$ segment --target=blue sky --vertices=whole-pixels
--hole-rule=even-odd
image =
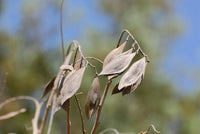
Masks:
[[[180,0],[175,2],[177,3],[174,5],[176,13],[182,20],[183,21],[184,29],[183,33],[178,37],[170,47],[169,56],[166,61],[164,69],[169,78],[178,86],[180,91],[182,90],[187,92],[188,93],[192,90],[199,90],[199,79],[197,79],[197,77],[199,78],[199,73],[196,72],[200,72],[200,19],[200,1],[198,0]]]
[[[192,90],[198,90],[199,83],[196,74],[198,72],[200,72],[200,0],[176,0],[174,6],[175,12],[180,18],[183,22],[184,28],[184,32],[180,35],[178,37],[169,48],[169,53],[167,58],[163,65],[163,72],[165,72],[168,79],[172,81],[177,89],[178,90],[188,93]],[[109,16],[101,12],[101,10],[99,9],[97,0],[89,0],[85,1],[81,0],[67,0],[64,5],[63,12],[67,17],[65,18],[73,18],[72,23],[67,24],[63,24],[64,28],[64,39],[69,40],[78,39],[82,37],[84,33],[82,32],[89,28],[96,28],[101,31],[112,32],[113,19]],[[13,0],[3,0],[4,4],[3,12],[0,16],[0,30],[5,30],[12,35],[17,30],[20,23],[22,7],[22,3],[28,0],[20,0],[17,2],[13,3]],[[47,27],[53,25],[59,24],[58,20],[53,21],[48,19],[49,18],[44,18],[44,22]],[[60,35],[58,30],[54,42],[50,42],[54,45],[60,41]],[[71,16],[70,12],[76,13],[77,16],[81,16],[80,18],[78,17]],[[47,16],[53,12],[51,10],[45,15]],[[55,14],[55,18],[59,19],[59,14]],[[68,7],[74,7],[72,8],[66,8]],[[50,44],[47,41],[46,44]]]

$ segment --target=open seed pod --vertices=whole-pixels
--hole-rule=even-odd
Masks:
[[[122,73],[129,65],[133,58],[136,54],[135,52],[130,54],[130,53],[125,52],[120,54],[107,64],[103,69],[99,75],[101,75],[108,76]]]
[[[100,89],[99,80],[97,76],[93,81],[89,91],[87,95],[85,106],[85,113],[87,118],[90,119],[91,117],[96,111],[98,107],[100,100]]]
[[[122,95],[128,94],[134,91],[139,85],[143,79],[144,77],[146,65],[147,64],[145,58],[146,57],[142,58],[134,63],[133,64],[126,73],[122,77],[120,81],[114,88],[112,92],[112,95],[115,94],[122,92]]]
[[[118,56],[122,55],[131,54],[133,49],[132,48],[128,50],[118,55]],[[108,78],[109,80],[115,78],[121,74],[122,73],[124,72],[122,71],[121,73],[112,75],[109,75]],[[116,58],[117,58],[117,57],[116,56]]]
[[[75,62],[73,63],[74,65],[74,69],[78,69],[82,67],[82,65],[85,65],[85,60],[82,59],[79,49],[77,47],[75,55]]]
[[[143,58],[142,58],[131,65],[131,66],[128,70],[122,77],[120,80],[118,88],[120,90],[124,87],[126,87],[132,85],[138,81],[138,80],[142,75],[143,74],[144,74],[146,66],[146,60],[144,56]]]
[[[61,81],[60,76],[61,78],[61,76],[64,72],[65,71],[67,70],[66,65],[68,67],[70,68],[68,70],[72,70],[71,69],[73,70],[73,68],[71,68],[69,64],[71,59],[71,57],[73,53],[72,50],[65,58],[65,59],[62,65],[60,66],[62,67],[64,67],[60,69],[57,75],[58,76],[56,76],[50,81],[49,81],[45,87],[44,93],[43,94],[41,98],[42,98],[49,92],[54,88],[58,88],[59,84]]]
[[[124,42],[124,43],[117,48],[113,49],[105,58],[103,64],[103,68],[110,62],[118,55],[122,53],[124,48],[124,46],[125,46],[127,41]]]
[[[132,85],[122,89],[122,95],[128,94],[133,92],[139,85],[141,82],[143,78],[143,75],[136,81],[137,82]]]
[[[116,85],[115,86],[112,92],[112,95],[117,94],[121,92],[122,92],[122,90],[118,90],[118,87],[119,83]]]
[[[84,75],[84,72],[86,67],[84,67],[77,70],[74,70],[69,73],[65,79],[63,83],[63,85],[61,89],[60,93],[58,97],[58,101],[61,101],[59,102],[62,106],[63,104],[66,100],[70,98],[77,92],[80,87],[83,75]]]

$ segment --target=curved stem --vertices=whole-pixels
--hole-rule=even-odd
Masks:
[[[147,130],[146,133],[146,134],[150,131],[151,127],[155,133],[156,132],[158,134],[161,132],[157,130],[156,129],[152,123]]]
[[[113,82],[110,80],[109,79],[107,83],[102,97],[98,108],[98,112],[96,118],[93,128],[91,132],[91,134],[95,134],[97,128],[100,123],[99,120],[101,113],[102,108],[106,97],[108,92],[108,90],[110,86],[110,84]]]
[[[147,62],[150,62],[148,55],[145,54],[142,50],[138,42],[137,41],[130,32],[126,29],[123,31],[122,32],[119,39],[117,46],[118,47],[125,32],[126,33],[127,33],[129,37],[130,35],[130,37],[133,41],[134,42],[132,46],[134,49],[134,47],[136,44],[138,48],[137,53],[139,50],[141,54],[145,57],[146,57]],[[128,37],[127,36],[127,38],[128,38]]]
[[[99,133],[99,134],[103,134],[110,131],[114,132],[116,134],[120,134],[117,130],[112,128],[107,128],[109,129],[106,129]]]
[[[83,60],[86,61],[86,66],[87,64],[93,68],[94,68],[96,75],[97,76],[98,75],[97,70],[95,66],[89,62],[83,54],[79,43],[79,42],[75,40],[71,42],[74,44],[75,44],[78,49]]]
[[[8,103],[18,100],[30,100],[34,102],[36,108],[34,118],[33,117],[32,122],[33,134],[37,134],[41,132],[39,131],[38,126],[38,122],[40,114],[41,109],[43,105],[43,102],[39,103],[39,101],[32,97],[28,96],[17,96],[19,97],[14,97],[7,100],[0,104],[0,109],[5,105]]]
[[[123,31],[122,32],[118,41],[117,46],[118,48],[119,46],[119,45],[123,36],[125,32],[125,30]]]
[[[102,64],[104,64],[102,63],[104,62],[99,59],[95,57],[84,57],[87,59],[92,59],[97,61]]]

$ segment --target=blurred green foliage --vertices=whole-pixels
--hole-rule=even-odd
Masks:
[[[198,126],[200,122],[200,112],[199,114],[200,104],[199,100],[200,92],[193,96],[182,96],[174,91],[170,81],[166,80],[164,75],[157,72],[157,66],[167,54],[166,45],[180,33],[181,27],[180,23],[173,14],[172,1],[162,0],[128,0],[124,1],[118,0],[105,0],[98,3],[102,11],[112,16],[116,24],[114,27],[115,33],[119,34],[124,28],[130,30],[138,41],[145,52],[149,55],[151,62],[148,64],[144,80],[134,93],[123,97],[120,95],[111,96],[111,89],[105,103],[100,120],[101,122],[98,131],[108,128],[115,128],[121,132],[139,132],[147,129],[150,124],[154,124],[163,134],[197,134],[200,130]],[[5,31],[0,31],[0,66],[1,82],[5,72],[8,72],[8,78],[6,84],[6,88],[0,101],[10,97],[21,95],[28,95],[33,96],[39,99],[43,90],[44,85],[57,73],[59,67],[62,62],[62,55],[60,50],[55,50],[49,49],[46,51],[42,48],[43,36],[48,36],[48,34],[42,34],[40,22],[41,18],[40,14],[34,14],[33,9],[37,8],[37,4],[32,4],[32,2],[27,2],[30,4],[24,4],[23,20],[17,33],[12,36]],[[34,107],[28,102],[20,102],[8,104],[4,109],[0,111],[1,114],[18,109],[25,106],[29,111],[12,119],[0,121],[0,134],[11,132],[23,134],[32,133],[26,130],[24,126],[28,127],[31,126],[31,119],[33,116]],[[104,37],[106,34],[108,38],[100,38],[102,33],[94,30],[86,31],[84,42],[90,45],[82,47],[83,51],[86,56],[94,56],[103,59],[109,51],[115,47],[116,42],[115,35],[104,33]],[[66,113],[62,110],[56,114],[52,130],[52,134],[57,134],[66,133]],[[81,125],[77,106],[72,97],[71,113],[72,129],[72,134],[81,133]],[[79,96],[81,105],[84,106],[86,95],[94,76],[92,69],[87,69],[80,90],[85,94]],[[84,116],[87,133],[92,128],[93,118],[88,121]],[[102,93],[105,85],[105,78],[100,78]],[[98,63],[90,61],[97,66],[98,70],[102,69]],[[57,6],[57,3],[47,3],[47,7],[53,4]],[[115,86],[117,79],[112,84],[111,88]],[[1,0],[0,2],[0,12],[2,5]],[[55,11],[59,12],[59,8]]]

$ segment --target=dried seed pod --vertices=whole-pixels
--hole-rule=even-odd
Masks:
[[[140,79],[143,74],[144,76],[146,65],[146,61],[144,56],[143,58],[142,58],[134,63],[133,64],[128,70],[122,77],[119,83],[118,89],[120,90],[125,87],[127,87],[131,85],[134,85],[138,80],[139,79]]]
[[[71,51],[65,58],[64,63],[61,65],[69,65],[71,58],[71,57],[73,53],[73,51]]]
[[[98,107],[100,100],[100,89],[99,80],[97,76],[93,81],[89,91],[87,95],[85,106],[85,113],[87,118],[90,119],[91,117],[96,111]]]
[[[112,95],[122,92],[122,90],[118,90],[118,87],[119,83],[113,88],[112,93]]]
[[[128,94],[131,93],[138,87],[142,80],[143,75],[136,81],[137,82],[132,85],[122,89],[122,95]],[[121,90],[120,89],[120,91],[121,91]]]
[[[57,75],[58,76],[56,76],[50,81],[48,83],[45,87],[45,90],[41,98],[43,98],[46,94],[52,90],[55,85],[55,88],[59,88],[56,86],[59,86],[60,80],[61,75],[63,74],[63,70],[60,70]],[[71,51],[65,58],[65,60],[62,66],[70,66],[68,65],[69,63],[73,52]]]
[[[70,65],[62,65],[61,64],[60,69],[64,71],[69,71],[67,70],[71,71],[75,69]]]
[[[77,92],[80,87],[83,75],[84,75],[85,67],[82,68],[78,69],[79,70],[74,70],[69,73],[65,79],[63,85],[61,89],[60,94],[58,97],[58,101],[60,98],[61,104],[62,106],[63,104],[66,100],[70,98]]]
[[[122,92],[122,96],[123,94],[124,96],[123,91],[127,92],[125,91],[130,91],[132,86],[125,87],[120,90],[118,88],[119,82],[114,88],[112,92],[112,95],[117,94]]]
[[[119,74],[123,72],[129,65],[133,58],[136,54],[137,53],[132,53],[130,54],[126,52],[125,52],[121,54],[120,54],[106,65],[104,69],[103,67],[103,69],[99,75],[109,76],[110,75]]]
[[[77,48],[75,55],[75,61],[73,67],[74,65],[74,69],[78,69],[82,67],[82,65],[85,65],[85,60],[82,59],[79,49]]]
[[[66,112],[69,111],[70,105],[70,99],[66,100],[62,105],[62,110],[63,108]]]
[[[120,74],[116,74],[108,76],[109,81],[110,80],[114,78],[115,78],[121,74],[120,72]],[[131,54],[133,49],[132,48],[123,53],[121,54]]]
[[[117,48],[113,49],[106,57],[104,60],[103,64],[103,68],[110,62],[118,55],[123,52],[124,46],[125,46],[127,41],[124,42],[124,43]]]
[[[55,76],[53,79],[49,81],[45,87],[45,89],[41,98],[42,98],[48,93],[51,91],[54,85],[54,82],[56,78]]]

